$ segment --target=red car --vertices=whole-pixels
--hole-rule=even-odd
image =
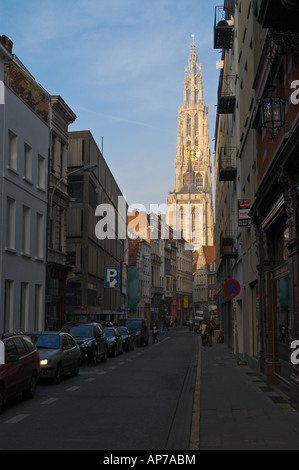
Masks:
[[[24,397],[30,399],[35,396],[36,384],[39,376],[40,366],[40,358],[36,347],[28,336],[21,334],[4,334],[0,336],[0,413],[7,398],[18,393],[22,392]]]

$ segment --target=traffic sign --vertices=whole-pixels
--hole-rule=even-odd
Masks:
[[[119,288],[119,268],[117,267],[105,267],[105,271],[104,286],[106,288]]]
[[[230,279],[224,283],[223,289],[225,294],[230,297],[235,297],[239,294],[241,289],[240,285],[238,281],[233,279]]]

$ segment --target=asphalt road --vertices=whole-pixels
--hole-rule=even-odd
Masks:
[[[136,347],[134,351],[124,353],[115,358],[109,358],[107,362],[94,366],[86,364],[81,367],[78,377],[65,376],[59,385],[43,382],[39,383],[35,399],[28,401],[18,398],[10,400],[0,416],[0,450],[148,450],[181,450],[188,450],[189,446],[197,368],[199,336],[189,331],[187,327],[178,327],[160,333],[158,344],[152,345],[151,337],[149,346]]]

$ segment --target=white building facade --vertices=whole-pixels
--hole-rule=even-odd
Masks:
[[[4,84],[4,101],[0,110],[0,130],[2,138],[1,153],[0,193],[1,213],[0,225],[1,261],[0,328],[1,332],[36,329],[44,329],[44,323],[46,252],[46,230],[47,210],[49,133],[48,118],[48,95],[12,53],[8,38],[2,36],[1,41],[8,53],[1,65],[0,71]],[[23,90],[31,90],[28,95]]]

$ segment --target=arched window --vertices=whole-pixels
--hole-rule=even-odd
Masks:
[[[195,115],[194,126],[195,131],[194,134],[195,136],[198,135],[198,116],[197,114]]]
[[[200,173],[197,173],[196,176],[196,186],[198,189],[198,190],[202,191],[203,189],[203,179]]]
[[[189,115],[187,118],[187,127],[186,132],[187,130],[187,136],[191,136],[191,119]]]
[[[188,89],[186,90],[187,104],[191,104],[190,103],[191,92],[190,89]]]

